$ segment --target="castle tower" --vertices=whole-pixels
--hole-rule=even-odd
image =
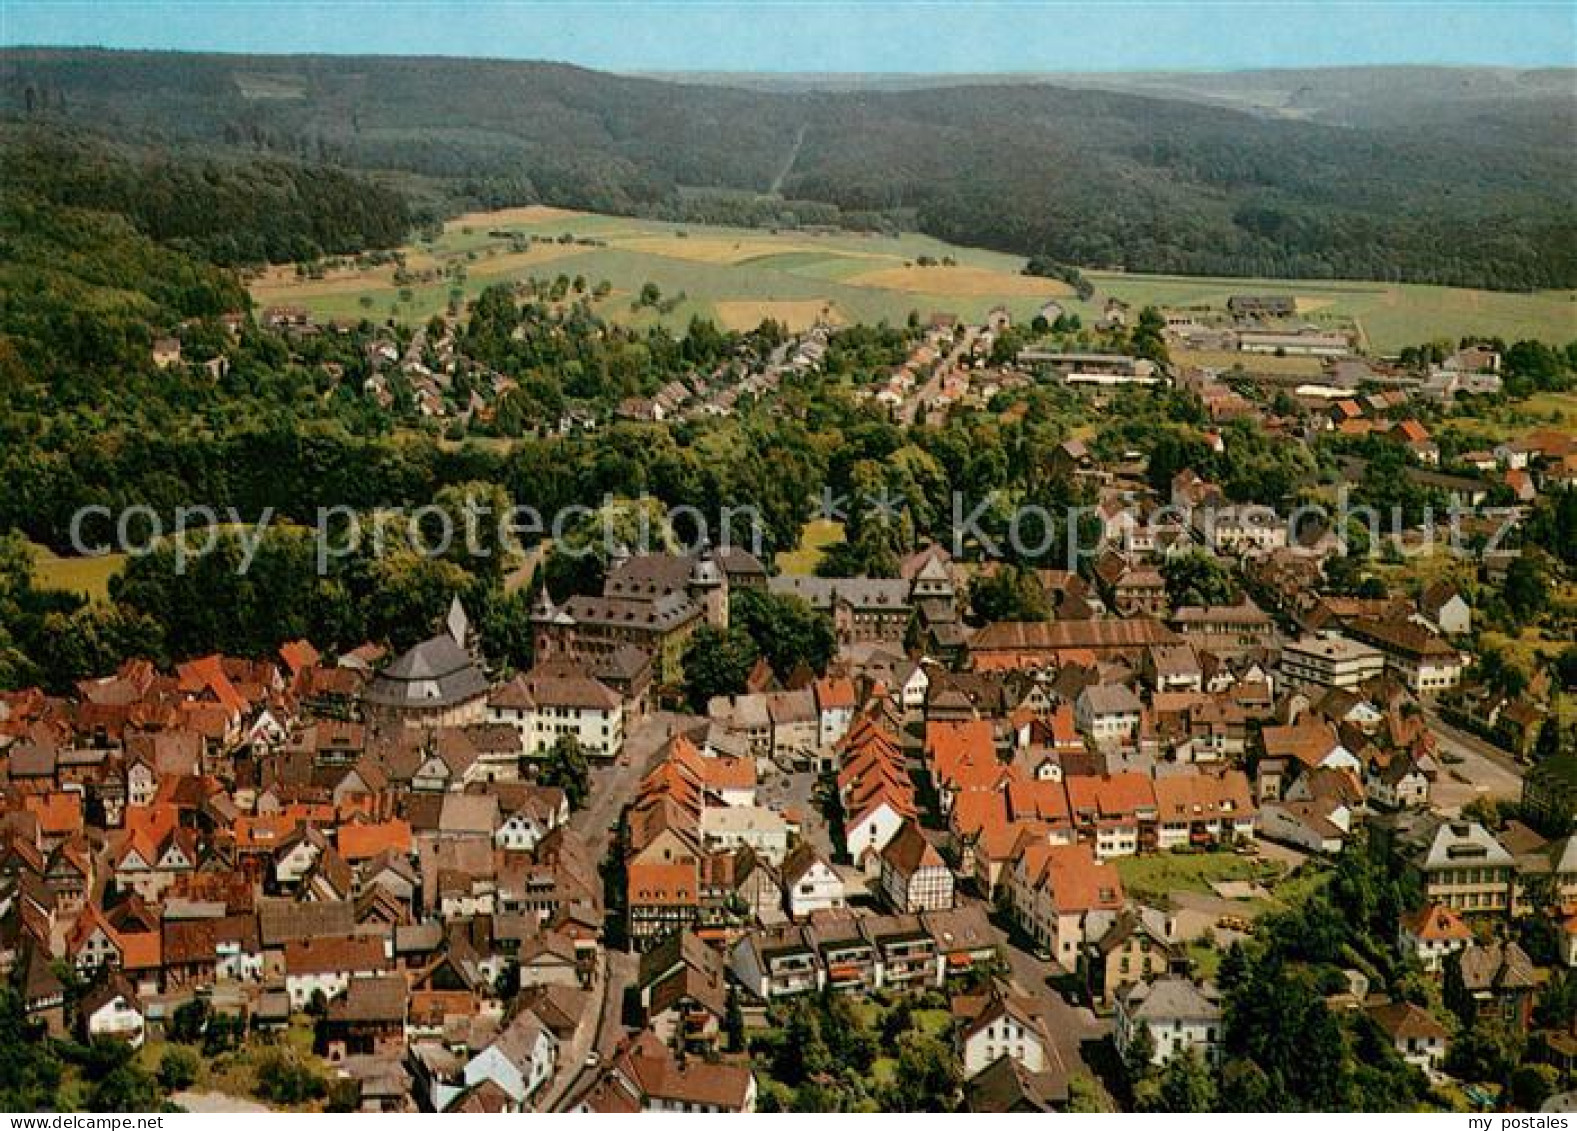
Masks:
[[[717,628],[726,630],[729,622],[728,607],[728,584],[726,575],[717,561],[709,544],[704,540],[698,550],[687,585],[687,590],[691,598],[703,607],[707,623]]]
[[[555,650],[553,628],[558,614],[545,583],[541,588],[531,610],[530,619],[532,625],[533,649],[534,659],[539,662],[552,656]]]

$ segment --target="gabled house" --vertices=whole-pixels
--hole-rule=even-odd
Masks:
[[[702,1051],[716,1046],[726,1020],[728,991],[725,958],[689,930],[675,933],[641,957],[637,980],[641,1004],[647,1027],[675,1050]]]
[[[1428,904],[1416,912],[1405,914],[1399,919],[1398,946],[1403,955],[1415,956],[1427,973],[1441,974],[1449,957],[1467,947],[1474,939],[1474,935],[1463,920],[1450,909],[1439,904]]]
[[[89,991],[78,1005],[78,1011],[86,1037],[91,1040],[103,1037],[125,1042],[133,1048],[141,1048],[146,1034],[145,1009],[137,994],[125,977],[117,972]]]
[[[1444,1026],[1427,1010],[1410,1002],[1393,1002],[1369,1008],[1367,1012],[1370,1019],[1391,1043],[1400,1057],[1407,1063],[1424,1070],[1436,1070],[1441,1066],[1448,1050],[1449,1036]]]
[[[1192,1050],[1206,1063],[1213,1063],[1219,1055],[1222,1023],[1222,1012],[1217,992],[1210,983],[1196,984],[1187,978],[1170,976],[1151,982],[1136,982],[1118,995],[1114,1036],[1119,1053],[1125,1056],[1139,1026],[1148,1027],[1153,1044],[1153,1063],[1160,1065],[1185,1050]]]
[[[956,1039],[965,1079],[973,1079],[1004,1056],[1016,1061],[1030,1074],[1041,1073],[1059,1060],[1035,1001],[999,985],[981,997],[954,1000],[954,1010],[960,1021]]]
[[[814,913],[845,907],[846,900],[844,880],[808,841],[802,841],[786,857],[780,870],[788,915],[797,920],[807,918]]]
[[[1124,905],[1122,883],[1115,865],[1097,862],[1093,849],[1086,843],[1063,845],[1032,843],[1022,847],[1007,872],[1008,903],[1016,920],[1048,957],[1070,972],[1076,968],[1087,915],[1094,911],[1116,912]]]
[[[1152,980],[1170,972],[1179,955],[1179,949],[1171,935],[1172,921],[1162,912],[1145,906],[1128,906],[1117,912],[1097,911],[1086,916],[1085,928],[1087,941],[1082,961],[1087,992],[1092,1001],[1107,1002],[1134,982]]]
[[[552,1075],[557,1061],[558,1043],[548,1029],[532,1011],[522,1009],[491,1043],[466,1062],[463,1072],[465,1085],[472,1088],[491,1080],[508,1098],[507,1110],[518,1112],[525,1110],[528,1103]]]
[[[682,1060],[653,1034],[645,1031],[624,1044],[574,1110],[612,1114],[631,1114],[644,1112],[701,1113],[753,1113],[756,1105],[756,1084],[748,1064],[735,1061],[712,1061],[694,1057]]]
[[[908,820],[882,852],[880,880],[882,893],[888,904],[900,913],[947,910],[953,906],[953,874],[937,850],[926,838],[916,823]]]
[[[1529,1025],[1539,978],[1531,959],[1517,943],[1498,941],[1485,945],[1474,942],[1452,956],[1446,962],[1445,1000],[1467,1026],[1486,1017],[1525,1031]]]
[[[1075,702],[1075,716],[1079,727],[1098,748],[1132,743],[1137,733],[1143,713],[1143,705],[1135,694],[1123,684],[1092,684],[1081,692]]]

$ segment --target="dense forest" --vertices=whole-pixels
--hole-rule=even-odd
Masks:
[[[17,49],[0,54],[0,109],[11,122],[105,132],[123,146],[201,154],[204,167],[163,176],[158,155],[98,170],[67,150],[51,157],[77,165],[62,201],[88,204],[124,187],[137,223],[157,236],[214,240],[213,216],[239,213],[236,189],[300,196],[300,222],[211,250],[228,261],[391,242],[391,230],[432,209],[536,203],[696,220],[915,226],[949,240],[1049,258],[1070,265],[1202,274],[1374,278],[1520,289],[1577,285],[1577,157],[1569,143],[1577,113],[1569,86],[1539,81],[1431,102],[1426,115],[1358,111],[1395,87],[1355,88],[1338,113],[1314,120],[1257,113],[1156,89],[1139,93],[1023,83],[875,91],[773,91],[657,82],[549,64],[403,58],[254,57]],[[342,170],[358,170],[354,208],[340,200]]]
[[[334,166],[259,155],[222,152],[218,157],[176,156],[154,149],[112,143],[86,131],[30,122],[0,130],[0,149],[5,153],[6,191],[73,207],[120,212],[145,235],[223,265],[304,260],[396,245],[409,236],[414,220],[411,204],[402,192]]]

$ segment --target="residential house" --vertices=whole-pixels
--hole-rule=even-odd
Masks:
[[[574,1110],[622,1115],[640,1112],[679,1113],[747,1113],[756,1110],[756,1086],[748,1064],[737,1061],[715,1061],[694,1057],[681,1059],[653,1033],[643,1032],[624,1044]]]
[[[953,906],[953,872],[913,820],[907,820],[896,835],[882,851],[880,881],[882,893],[888,904],[901,913],[948,910]]]
[[[700,1051],[717,1046],[727,1014],[726,959],[689,930],[671,934],[657,947],[641,956],[637,982],[642,1009],[648,1029],[678,1051]]]
[[[1538,762],[1528,770],[1524,777],[1521,799],[1523,811],[1542,825],[1551,828],[1565,827],[1577,816],[1577,755],[1557,755]]]
[[[1445,999],[1467,1025],[1486,1017],[1524,1031],[1529,1025],[1539,980],[1534,964],[1518,944],[1511,941],[1497,941],[1487,944],[1471,943],[1447,960]]]
[[[1154,782],[1157,821],[1156,848],[1163,851],[1181,847],[1198,847],[1254,839],[1257,814],[1247,777],[1238,769],[1218,773],[1181,773],[1158,776]]]
[[[1092,847],[1084,843],[1065,845],[1030,843],[1023,846],[1007,871],[1007,901],[1017,922],[1045,953],[1071,973],[1077,966],[1087,916],[1093,911],[1118,911],[1123,905],[1122,882],[1115,866],[1097,861]]]
[[[809,927],[786,925],[746,933],[734,946],[730,954],[729,967],[736,980],[757,999],[763,1001],[799,993],[819,990],[825,983],[825,972],[814,937]]]
[[[1472,611],[1459,589],[1448,580],[1438,580],[1425,588],[1419,598],[1419,609],[1437,630],[1447,636],[1465,635],[1471,631]]]
[[[1513,856],[1479,823],[1457,819],[1440,821],[1410,862],[1420,877],[1426,900],[1465,914],[1506,914],[1510,910],[1515,867]]]
[[[785,857],[780,871],[788,914],[796,920],[805,919],[814,913],[844,907],[846,902],[844,881],[832,867],[808,841],[802,841]]]
[[[1449,1036],[1443,1025],[1427,1010],[1411,1002],[1391,1002],[1367,1009],[1369,1017],[1392,1044],[1399,1056],[1407,1063],[1428,1072],[1440,1069],[1447,1052]]]
[[[1119,1052],[1124,1057],[1140,1026],[1148,1027],[1153,1044],[1153,1063],[1160,1065],[1184,1050],[1192,1050],[1206,1063],[1213,1063],[1219,1055],[1222,1012],[1217,992],[1209,983],[1197,984],[1184,977],[1168,976],[1152,982],[1136,982],[1117,995],[1115,1042]]]
[[[842,739],[852,725],[857,704],[855,687],[852,680],[846,677],[827,677],[814,683],[814,694],[818,717],[818,745],[822,747],[831,745]]]
[[[1093,846],[1097,858],[1103,860],[1150,851],[1156,846],[1158,812],[1154,781],[1147,774],[1125,770],[1116,774],[1088,775],[1071,775],[1065,778],[1069,809],[1077,835]]]
[[[981,998],[955,999],[955,1012],[961,1014],[961,1024],[956,1036],[965,1080],[975,1078],[1003,1056],[1016,1061],[1032,1074],[1043,1072],[1054,1060],[1056,1053],[1034,1000],[998,985]]]
[[[507,1110],[521,1112],[552,1075],[557,1061],[558,1042],[534,1012],[522,1009],[489,1045],[474,1056],[464,1066],[463,1076],[466,1087],[475,1087],[487,1079],[499,1088],[510,1098]]]
[[[1432,903],[1415,912],[1404,914],[1399,921],[1398,946],[1403,954],[1416,957],[1427,973],[1441,974],[1449,957],[1465,948],[1473,941],[1474,935],[1459,915],[1443,905]]]
[[[1123,684],[1092,684],[1081,692],[1075,702],[1075,715],[1080,728],[1099,748],[1132,743],[1137,733],[1144,708],[1137,696]]]
[[[1092,1001],[1108,1002],[1134,982],[1151,980],[1169,973],[1180,953],[1170,934],[1170,922],[1164,913],[1144,906],[1129,906],[1114,913],[1104,912],[1090,915],[1085,923],[1089,938],[1083,959],[1086,989]]]
[[[133,1048],[141,1048],[146,1034],[145,1008],[134,989],[124,976],[116,972],[87,992],[77,1006],[87,1038],[91,1041],[100,1037],[125,1042]]]

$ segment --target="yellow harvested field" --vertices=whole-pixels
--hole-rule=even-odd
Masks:
[[[803,299],[767,300],[720,300],[713,304],[718,322],[728,331],[747,331],[755,329],[763,320],[771,319],[783,324],[792,332],[804,331],[820,319],[834,325],[842,325],[844,320],[835,307],[821,299]]]
[[[612,245],[619,249],[700,263],[732,265],[763,256],[816,249],[787,243],[774,239],[691,237],[638,235],[611,239]]]
[[[881,269],[861,274],[846,281],[852,285],[922,294],[967,296],[974,295],[1025,297],[1053,297],[1073,293],[1068,285],[1058,280],[969,266],[940,266],[924,267],[913,265]]]
[[[481,230],[506,228],[517,225],[528,225],[584,216],[584,213],[543,205],[531,205],[499,210],[467,213],[445,222],[445,232],[457,231],[467,228]]]

